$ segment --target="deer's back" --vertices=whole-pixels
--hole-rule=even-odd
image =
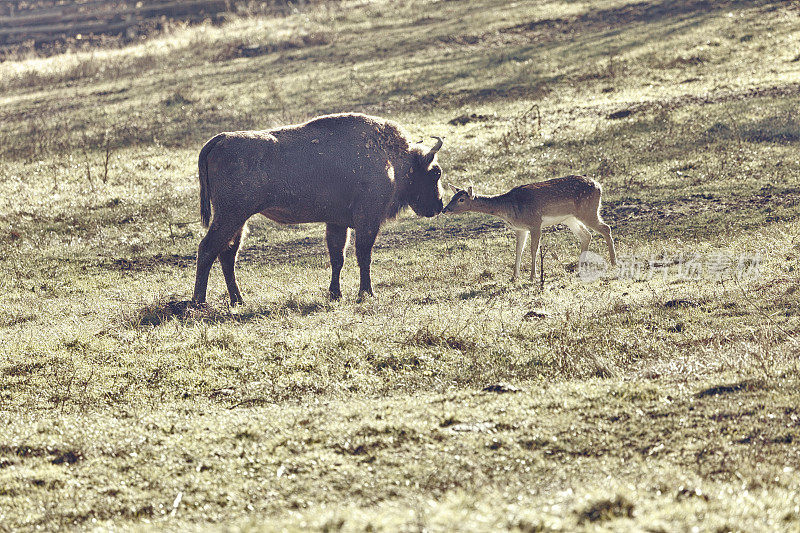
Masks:
[[[508,199],[518,214],[526,219],[530,216],[555,217],[578,214],[593,205],[596,211],[596,203],[601,193],[600,185],[592,179],[584,176],[572,175],[523,185],[514,188],[507,193]]]

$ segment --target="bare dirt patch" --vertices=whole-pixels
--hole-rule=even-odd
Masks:
[[[225,46],[220,50],[216,57],[216,61],[226,61],[238,58],[249,58],[262,56],[281,52],[301,49],[309,47],[326,45],[332,43],[332,38],[330,34],[319,32],[308,34],[273,43],[257,45],[242,43],[232,43]]]
[[[117,258],[101,265],[111,270],[140,272],[147,271],[152,271],[160,267],[173,267],[186,268],[195,265],[195,255],[156,254],[148,257],[126,258]]]

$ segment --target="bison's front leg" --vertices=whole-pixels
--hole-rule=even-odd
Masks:
[[[355,246],[357,259],[360,271],[360,278],[359,299],[361,299],[366,295],[373,295],[370,272],[372,248],[374,244],[378,232],[377,228],[373,229],[368,227],[366,228],[356,228]]]
[[[331,281],[329,290],[330,298],[336,300],[341,299],[340,279],[340,275],[344,262],[346,248],[349,236],[349,227],[343,226],[328,223],[326,227],[326,240],[330,258],[332,273]]]

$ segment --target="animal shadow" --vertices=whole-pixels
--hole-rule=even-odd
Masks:
[[[292,315],[298,315],[303,317],[322,312],[330,311],[335,304],[326,300],[302,300],[292,295],[281,301],[268,303],[254,307],[232,308],[227,306],[219,307],[207,304],[197,305],[190,300],[171,299],[167,301],[153,302],[134,310],[125,321],[129,327],[157,326],[173,320],[184,322],[201,321],[209,323],[248,322],[256,319]]]

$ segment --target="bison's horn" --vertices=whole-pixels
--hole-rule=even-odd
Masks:
[[[431,137],[437,140],[437,144],[430,150],[429,155],[432,155],[438,152],[441,148],[443,144],[443,140],[439,137],[435,136]]]
[[[435,155],[440,149],[443,144],[443,140],[439,137],[432,137],[438,140],[437,141],[436,145],[426,154],[425,159],[425,166],[428,166],[432,162]]]

